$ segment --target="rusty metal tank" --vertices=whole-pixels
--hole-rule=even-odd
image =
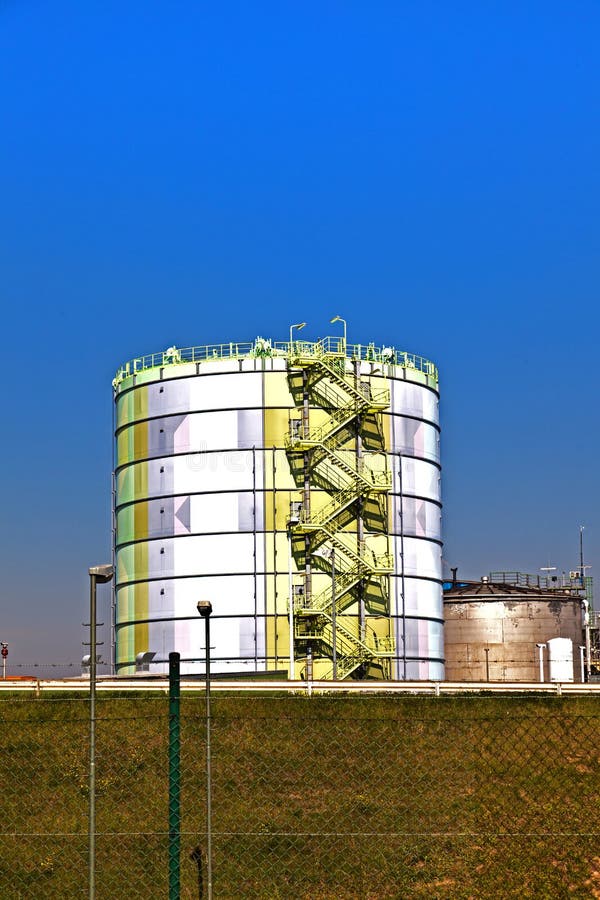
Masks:
[[[534,682],[540,681],[538,645],[557,637],[572,639],[575,652],[575,680],[581,680],[579,657],[577,649],[582,643],[583,617],[581,599],[577,592],[538,584],[497,582],[485,576],[478,582],[457,581],[445,587],[444,598],[446,677],[449,681]],[[547,652],[544,656],[544,679],[549,680]]]

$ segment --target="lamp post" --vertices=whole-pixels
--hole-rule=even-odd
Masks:
[[[484,648],[484,651],[486,655],[486,681],[489,682],[490,680],[489,657],[489,648]]]
[[[585,646],[581,645],[579,646],[580,656],[580,673],[581,681],[583,684],[586,680],[585,670],[584,663],[584,658]]]
[[[346,351],[347,325],[347,323],[345,319],[339,316],[336,316],[329,320],[331,324],[340,321],[343,325],[343,352],[345,355]]]
[[[584,624],[585,636],[586,658],[586,679],[589,683],[591,676],[591,647],[590,624],[590,605],[587,596],[585,578],[585,570],[591,567],[584,565],[583,534],[584,526],[580,525],[580,560],[581,578],[582,600],[584,611]]]
[[[290,338],[289,347],[290,353],[293,352],[293,330],[302,330],[306,326],[306,322],[298,323],[290,326]]]
[[[97,584],[102,584],[110,582],[113,576],[114,570],[112,565],[100,565],[89,568],[90,584],[90,717],[89,798],[89,889],[89,900],[94,900],[95,896],[95,757],[96,692],[97,636],[96,632]]]
[[[543,654],[546,643],[536,643],[536,647],[538,648],[539,658],[539,679],[542,684],[544,681],[544,665]]]
[[[206,808],[207,842],[206,848],[207,860],[207,900],[212,900],[212,783],[211,760],[211,718],[210,695],[210,616],[212,612],[212,602],[204,600],[197,603],[198,612],[205,622],[205,646],[206,714]]]

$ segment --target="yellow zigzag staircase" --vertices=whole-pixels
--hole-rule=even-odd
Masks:
[[[300,344],[291,347],[287,362],[290,384],[302,377],[302,391],[292,391],[302,412],[301,417],[291,417],[286,449],[292,473],[305,501],[293,502],[290,518],[292,544],[299,567],[318,555],[320,568],[329,571],[330,586],[313,596],[311,578],[306,578],[303,593],[294,599],[296,643],[315,646],[320,661],[336,658],[336,665],[321,670],[318,677],[344,679],[362,666],[365,673],[374,668],[389,677],[389,661],[394,652],[394,641],[390,634],[389,603],[387,585],[393,565],[387,542],[387,496],[392,487],[390,471],[373,469],[368,463],[385,460],[380,413],[390,405],[389,390],[372,393],[369,381],[363,382],[346,371],[346,352],[332,352],[323,344],[313,345],[307,353]],[[378,634],[365,618],[361,626],[358,616],[344,615],[357,600],[365,586],[374,588],[384,600],[385,635]],[[386,552],[375,553],[366,539],[361,540],[345,528],[360,517],[367,502],[376,511],[380,534],[385,536]],[[352,449],[368,418],[380,444],[378,450],[359,455]],[[331,499],[320,509],[312,511],[310,497],[311,484],[327,491]],[[326,413],[326,420],[312,429],[308,423],[308,408]]]

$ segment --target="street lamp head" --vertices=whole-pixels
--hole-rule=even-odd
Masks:
[[[212,610],[212,605],[210,601],[202,600],[197,602],[197,608],[199,615],[203,618],[207,618],[211,616]]]
[[[347,323],[346,319],[338,315],[329,320],[331,324],[338,322],[341,322],[343,327],[343,348],[345,352],[346,343],[347,329]]]
[[[293,331],[296,330],[298,331],[303,329],[307,324],[305,321],[300,323],[292,324],[290,327],[289,332],[290,350],[293,350]]]
[[[111,564],[95,566],[89,568],[89,575],[95,578],[96,582],[101,583],[107,583],[113,578],[114,568]]]

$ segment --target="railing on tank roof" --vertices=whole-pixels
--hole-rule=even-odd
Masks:
[[[432,362],[418,355],[399,350],[390,346],[377,346],[373,343],[366,344],[347,344],[343,338],[327,337],[314,342],[301,340],[279,342],[257,337],[254,342],[233,342],[184,348],[170,347],[164,351],[134,358],[119,368],[113,381],[113,387],[117,388],[124,379],[145,370],[171,365],[190,363],[200,363],[227,359],[268,358],[278,357],[292,359],[298,356],[312,356],[316,358],[332,355],[381,364],[389,364],[416,370],[438,381],[438,369]]]
[[[497,584],[507,584],[519,587],[535,587],[550,590],[559,590],[563,591],[567,589],[574,590],[580,592],[582,589],[580,580],[568,578],[564,573],[556,576],[529,574],[520,572],[500,571],[490,572],[488,579],[489,582]]]
[[[491,583],[508,584],[513,586],[526,587],[549,587],[547,576],[542,576],[513,571],[495,571],[489,573],[489,580]]]

